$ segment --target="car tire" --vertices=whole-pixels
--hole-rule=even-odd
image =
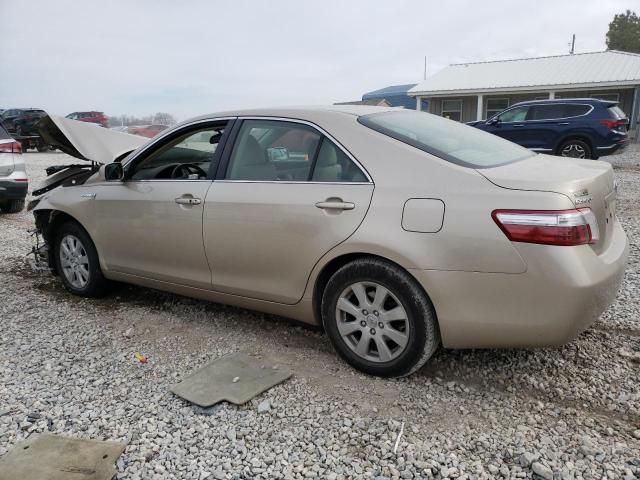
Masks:
[[[56,231],[54,243],[54,256],[56,269],[66,290],[75,295],[86,297],[102,297],[108,292],[110,283],[104,276],[100,267],[98,254],[94,244],[86,231],[76,222],[67,222],[62,225]]]
[[[562,143],[558,149],[558,155],[564,157],[592,159],[592,152],[591,148],[588,143],[582,140],[576,139],[571,139]]]
[[[25,200],[23,199],[21,200],[15,199],[11,200],[8,200],[3,203],[0,203],[0,210],[2,213],[13,214],[21,212],[24,208],[25,204]]]
[[[39,142],[36,146],[37,151],[40,152],[47,152],[49,149],[48,145],[45,144],[41,142]]]
[[[344,360],[356,369],[368,374],[384,377],[397,377],[409,375],[423,366],[440,345],[440,334],[434,309],[429,299],[414,278],[398,267],[377,258],[363,258],[349,263],[337,270],[329,280],[323,293],[321,305],[322,323],[335,349]]]

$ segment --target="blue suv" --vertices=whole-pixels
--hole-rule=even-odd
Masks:
[[[469,124],[535,151],[568,157],[596,159],[601,156],[617,153],[626,147],[629,141],[627,132],[628,120],[624,112],[617,106],[617,102],[588,98],[578,99],[537,100],[518,103],[486,120],[471,122]]]

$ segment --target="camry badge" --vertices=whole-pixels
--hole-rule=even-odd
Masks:
[[[591,205],[592,198],[589,194],[589,192],[587,189],[583,189],[574,193],[574,202],[577,207],[582,207]]]

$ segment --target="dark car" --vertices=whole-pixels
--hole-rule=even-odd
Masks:
[[[590,98],[578,99],[539,100],[518,103],[486,120],[473,122],[469,124],[535,151],[568,157],[596,159],[601,156],[613,154],[621,151],[629,142],[627,131],[628,120],[625,114],[615,102]]]
[[[66,118],[91,123],[95,123],[100,125],[104,127],[108,127],[108,118],[103,112],[95,111],[88,111],[84,112],[74,112],[66,116]]]
[[[24,208],[25,200],[28,190],[28,179],[22,154],[22,148],[21,144],[12,138],[4,128],[0,125],[0,213],[18,213]]]
[[[27,108],[14,109],[16,108],[5,110],[0,116],[0,122],[7,131],[15,137],[20,137],[34,135],[39,135],[36,125],[41,118],[47,115],[44,110],[32,108]]]

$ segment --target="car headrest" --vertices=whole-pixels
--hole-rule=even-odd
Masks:
[[[211,136],[211,137],[209,141],[210,144],[218,144],[220,141],[222,137],[222,132],[218,132]]]
[[[235,162],[239,165],[254,165],[267,163],[266,152],[260,145],[256,139],[252,135],[248,135],[241,144],[241,148],[239,148],[237,161]]]
[[[321,149],[321,155],[318,160],[318,166],[323,167],[327,167],[332,166],[338,164],[338,159],[336,149],[333,145],[330,145],[329,148],[325,148]]]

